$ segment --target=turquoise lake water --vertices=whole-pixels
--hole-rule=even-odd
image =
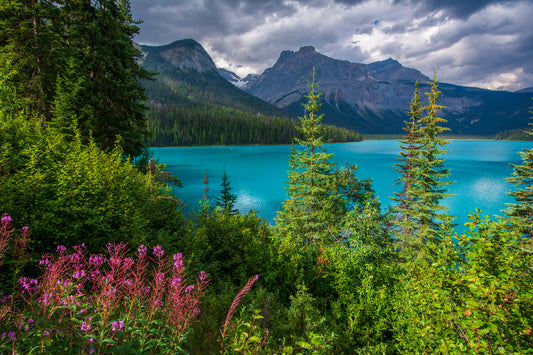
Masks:
[[[153,148],[154,155],[161,163],[165,163],[170,171],[182,180],[184,187],[175,190],[178,197],[190,207],[196,206],[203,195],[204,172],[208,171],[209,189],[208,195],[212,198],[220,196],[220,188],[221,178],[225,169],[230,179],[233,194],[237,196],[237,208],[243,213],[253,210],[266,219],[272,220],[285,197],[285,183],[287,176],[290,145],[276,146],[191,147]],[[444,156],[447,167],[452,169],[449,180],[456,182],[449,186],[449,193],[455,195],[442,202],[451,208],[451,215],[457,216],[456,223],[461,225],[467,221],[467,215],[477,207],[481,209],[483,215],[502,215],[501,210],[505,208],[505,204],[514,200],[506,194],[513,188],[504,179],[513,173],[509,163],[522,163],[517,152],[524,148],[533,148],[533,142],[484,141],[472,140],[452,140],[445,148],[450,152]],[[399,175],[393,168],[399,154],[399,141],[387,140],[352,143],[328,144],[327,153],[334,153],[334,161],[344,164],[346,162],[358,165],[358,178],[373,178],[373,187],[385,208],[391,203],[390,197],[397,188],[392,186]]]

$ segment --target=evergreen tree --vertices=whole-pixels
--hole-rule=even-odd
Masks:
[[[223,211],[231,215],[237,214],[238,210],[235,207],[236,195],[231,193],[232,187],[231,187],[229,178],[225,170],[222,177],[221,188],[222,186],[220,198],[217,198],[215,205],[223,209]]]
[[[303,138],[295,140],[304,150],[296,150],[292,149],[289,163],[288,200],[283,203],[283,211],[278,213],[276,220],[283,234],[289,234],[291,239],[311,244],[319,243],[328,235],[327,225],[330,214],[329,208],[336,195],[331,188],[333,170],[335,163],[330,162],[333,155],[326,153],[323,137],[324,128],[322,124],[323,116],[317,114],[321,107],[319,100],[321,94],[316,91],[318,86],[314,70],[310,85],[311,90],[307,96],[309,100],[304,106],[307,114],[300,118],[298,129],[302,134]]]
[[[143,137],[147,133],[145,117],[144,91],[137,80],[150,78],[150,74],[141,68],[136,60],[140,55],[140,51],[133,46],[132,38],[138,32],[137,21],[132,20],[129,0],[115,0],[77,1],[67,0],[61,8],[65,19],[65,36],[69,44],[65,59],[66,65],[59,79],[55,103],[56,125],[68,131],[73,127],[78,127],[84,137],[92,136],[95,142],[104,150],[111,152],[118,140],[126,154],[135,156],[140,154],[143,148]]]
[[[440,201],[449,196],[447,193],[447,186],[452,182],[446,182],[442,180],[450,175],[450,169],[445,167],[445,159],[440,156],[448,152],[441,148],[449,142],[441,138],[438,135],[450,129],[441,125],[447,122],[444,118],[437,117],[437,111],[445,107],[436,103],[441,93],[438,89],[437,73],[435,69],[430,91],[425,93],[428,99],[428,104],[420,109],[427,114],[419,120],[421,125],[420,132],[421,135],[420,140],[421,147],[420,154],[414,161],[416,166],[415,173],[417,181],[413,199],[420,214],[417,218],[419,223],[419,229],[418,233],[423,243],[425,243],[436,238],[439,230],[439,222],[446,222],[450,219],[444,214],[448,209],[447,207],[440,205]]]
[[[39,0],[3,0],[0,4],[0,67],[10,70],[10,85],[16,87],[20,99],[25,98],[25,107],[35,114],[50,118],[50,110],[53,100],[58,69],[61,65],[63,56],[64,43],[61,38],[62,22],[60,10],[55,1]]]
[[[517,190],[510,192],[509,195],[514,197],[516,203],[508,204],[508,208],[505,212],[510,222],[517,227],[520,232],[528,239],[529,249],[533,252],[533,163],[533,148],[518,152],[522,159],[522,165],[510,164],[513,168],[513,172],[511,177],[507,178],[508,182],[516,186]],[[533,130],[525,130],[528,135],[533,136]],[[533,127],[533,122],[528,124]]]
[[[400,153],[399,162],[395,164],[395,170],[399,172],[400,176],[394,185],[401,184],[401,192],[395,192],[392,199],[398,204],[393,208],[396,215],[395,223],[397,228],[395,232],[402,242],[404,249],[410,240],[412,233],[416,227],[416,222],[414,219],[415,212],[412,207],[413,197],[413,190],[415,182],[414,171],[415,166],[414,161],[420,154],[420,117],[421,113],[420,100],[418,89],[418,82],[416,82],[413,98],[411,98],[409,116],[410,120],[404,121],[406,126],[404,127],[405,135],[400,141]]]
[[[400,161],[397,169],[401,175],[399,180],[403,185],[403,191],[398,194],[395,200],[399,203],[395,209],[399,215],[396,221],[400,236],[406,247],[410,245],[411,249],[418,250],[424,245],[437,239],[439,231],[448,226],[452,218],[445,214],[447,207],[441,205],[440,201],[448,196],[446,186],[451,183],[442,180],[449,175],[450,169],[446,168],[442,155],[448,152],[441,148],[449,142],[438,136],[449,129],[441,125],[447,121],[437,116],[437,111],[445,107],[437,103],[439,96],[437,75],[435,69],[430,91],[426,93],[428,104],[420,108],[417,88],[411,102],[410,121],[408,121],[406,129],[407,133],[403,143]],[[419,117],[424,113],[425,117]]]

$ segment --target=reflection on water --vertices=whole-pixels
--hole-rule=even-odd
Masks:
[[[170,171],[182,180],[184,186],[175,193],[190,206],[196,206],[203,195],[203,177],[206,170],[209,178],[209,194],[211,198],[220,196],[220,184],[224,169],[229,176],[233,192],[237,197],[237,208],[244,213],[252,209],[258,211],[260,216],[272,220],[285,197],[285,183],[287,175],[290,146],[279,146],[198,147],[154,148],[154,155],[167,165]],[[450,151],[445,156],[447,167],[453,169],[449,181],[456,181],[449,188],[449,193],[454,194],[443,203],[451,208],[451,214],[457,216],[456,224],[464,224],[467,220],[467,215],[477,207],[482,209],[483,214],[502,215],[501,210],[505,208],[505,204],[514,200],[506,194],[511,187],[503,180],[513,172],[508,163],[520,163],[520,158],[517,152],[523,148],[533,148],[533,142],[471,141],[459,141],[455,140],[445,147]],[[385,207],[391,203],[390,197],[397,188],[392,187],[399,175],[393,168],[397,160],[399,149],[397,141],[366,141],[358,143],[330,144],[327,148],[327,152],[335,154],[335,162],[357,164],[359,178],[373,178],[373,186]]]

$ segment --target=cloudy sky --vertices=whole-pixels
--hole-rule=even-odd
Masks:
[[[330,57],[358,63],[370,63],[391,57],[406,66],[417,69],[430,76],[436,64],[443,82],[511,91],[533,86],[533,0],[511,0],[507,1],[487,0],[131,0],[133,16],[144,21],[140,26],[140,33],[135,39],[139,44],[160,45],[186,38],[193,38],[205,48],[218,66],[231,70],[242,76],[251,73],[260,73],[273,65],[283,50],[297,50],[302,46],[313,45],[317,51]]]

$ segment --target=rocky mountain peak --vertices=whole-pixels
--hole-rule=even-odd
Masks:
[[[421,83],[429,82],[429,78],[417,70],[410,68],[404,67],[397,61],[389,57],[388,59],[381,61],[368,64],[368,71],[371,76],[378,80],[383,81],[396,81],[401,80],[411,82],[419,81]]]
[[[158,55],[163,58],[175,68],[188,71],[193,70],[198,72],[217,71],[216,66],[212,59],[202,46],[199,43],[192,39],[183,39],[171,43],[167,45],[155,47],[147,46],[142,46],[143,52],[149,52],[149,55]]]
[[[299,54],[303,54],[316,53],[316,51],[314,47],[312,46],[302,46],[297,53]]]

